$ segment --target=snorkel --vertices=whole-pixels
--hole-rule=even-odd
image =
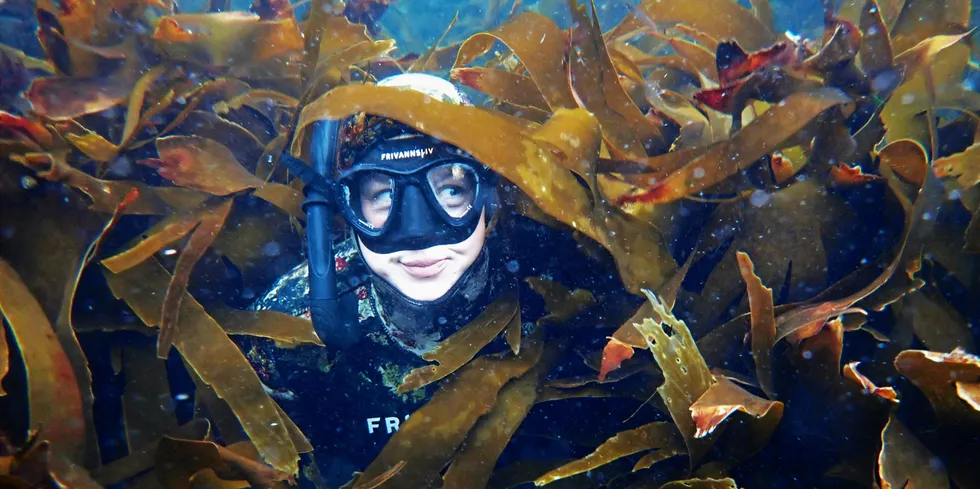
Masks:
[[[281,159],[286,167],[305,183],[304,192],[306,198],[302,205],[306,218],[306,234],[310,289],[308,298],[311,318],[315,332],[325,345],[338,348],[348,348],[358,341],[358,336],[352,327],[340,327],[344,322],[340,314],[333,246],[333,217],[336,212],[336,193],[333,175],[337,160],[340,120],[323,119],[313,123],[310,147],[311,164],[307,165],[287,153],[283,154]]]

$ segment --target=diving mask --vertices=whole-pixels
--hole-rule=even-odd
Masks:
[[[382,142],[374,146],[338,177],[338,203],[346,220],[368,248],[377,253],[386,253],[462,242],[473,234],[494,196],[496,180],[495,174],[461,150],[424,135],[416,135]]]

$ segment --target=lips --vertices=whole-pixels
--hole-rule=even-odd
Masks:
[[[416,278],[429,278],[439,274],[445,267],[448,261],[445,257],[440,259],[425,259],[406,261],[400,262],[408,274]]]

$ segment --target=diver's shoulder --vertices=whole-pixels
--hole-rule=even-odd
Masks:
[[[304,260],[289,271],[275,280],[249,307],[253,310],[271,310],[297,316],[309,316],[308,296],[310,292],[308,260]],[[349,238],[334,243],[334,262],[336,273],[338,295],[342,297],[353,293],[360,299],[366,298],[366,287],[368,276],[366,267],[360,259],[357,247],[353,240]]]

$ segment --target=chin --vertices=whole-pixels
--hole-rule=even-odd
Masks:
[[[410,276],[399,277],[398,281],[392,284],[397,289],[413,300],[427,302],[437,300],[446,295],[459,278],[448,276],[444,277],[438,276],[423,280],[417,279]]]

